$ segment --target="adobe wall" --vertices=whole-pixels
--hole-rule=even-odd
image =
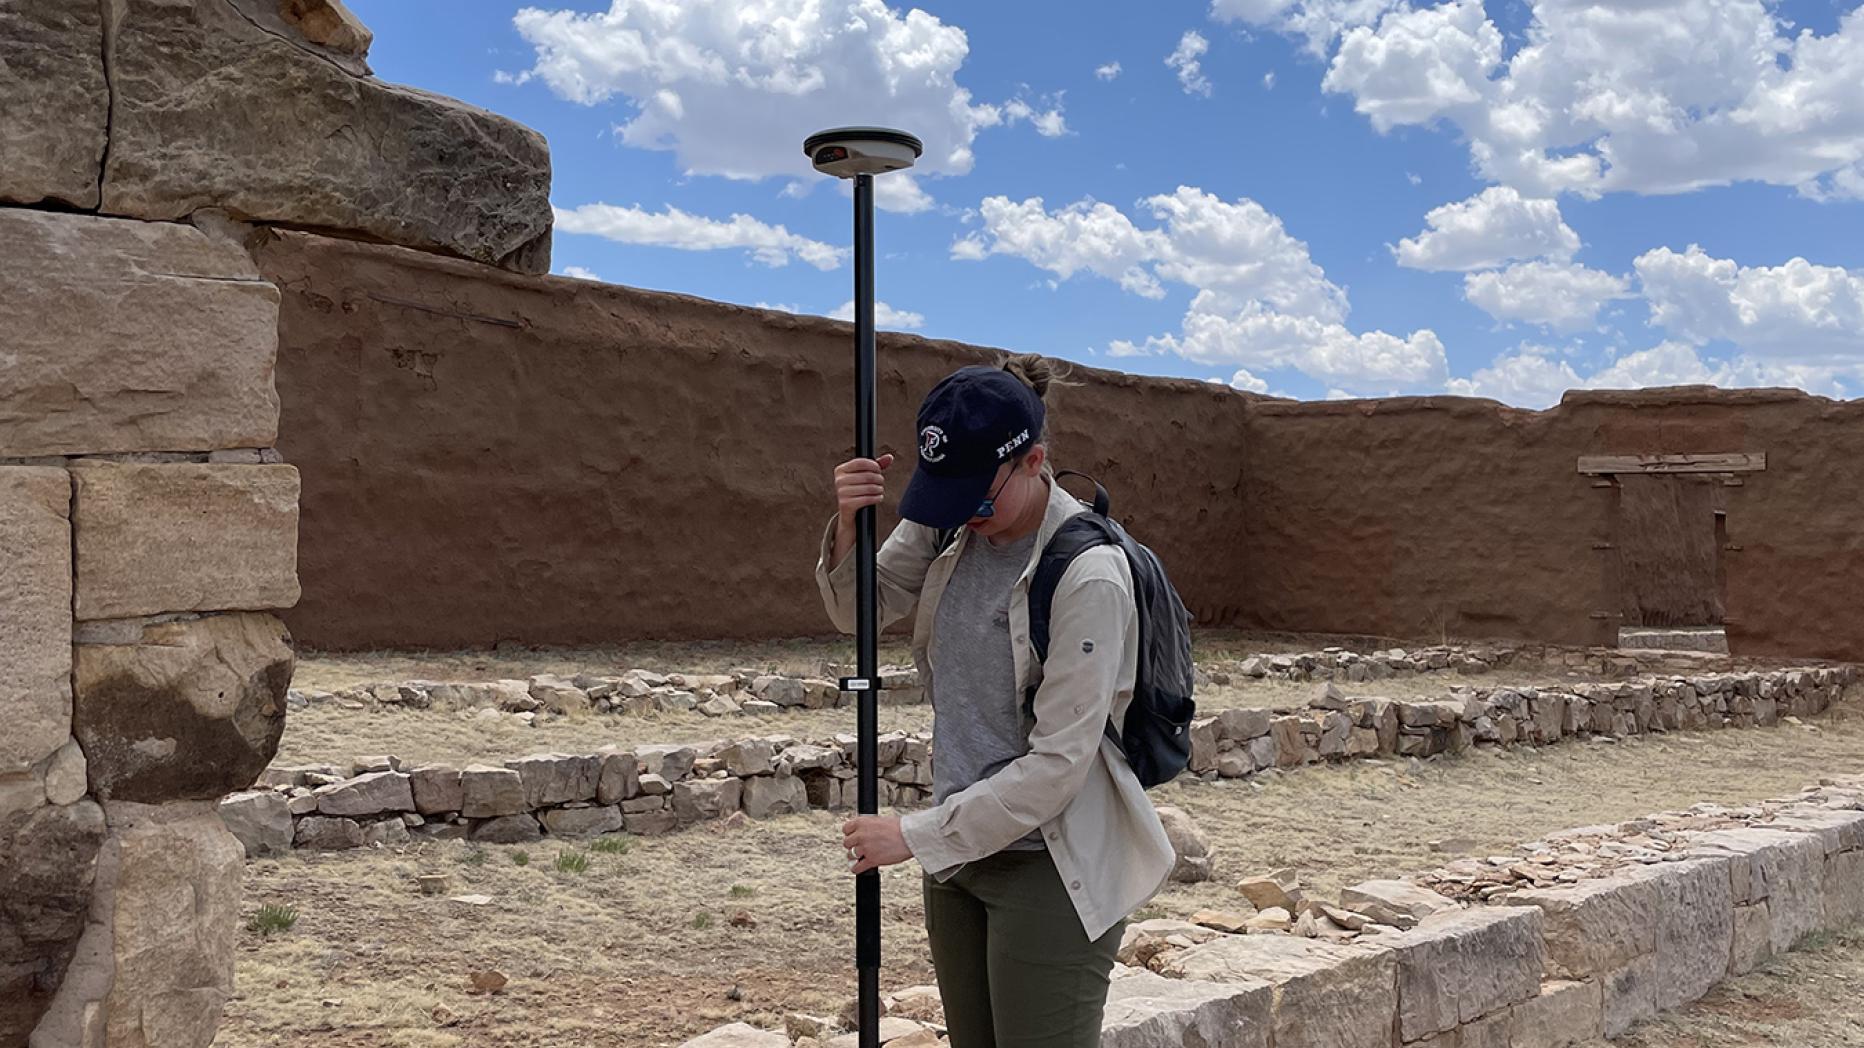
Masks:
[[[1730,644],[1735,653],[1864,659],[1864,612],[1849,595],[1864,578],[1864,537],[1848,508],[1864,488],[1864,401],[1837,402],[1787,390],[1729,391],[1693,387],[1633,392],[1573,392],[1557,408],[1537,413],[1453,397],[1315,403],[1251,400],[1246,413],[1248,553],[1241,574],[1245,625],[1270,629],[1368,633],[1407,637],[1507,637],[1576,644],[1613,642],[1622,606],[1616,551],[1629,537],[1617,533],[1616,488],[1576,471],[1579,455],[1766,452],[1767,467],[1722,490],[1727,511],[1726,608]]]
[[[565,645],[650,638],[797,636],[830,631],[811,578],[819,537],[832,511],[832,467],[852,453],[851,325],[571,279],[515,275],[407,250],[284,233],[257,250],[261,268],[282,290],[278,384],[285,424],[279,446],[302,470],[302,598],[288,622],[308,647],[473,646],[509,639]],[[1206,622],[1225,622],[1241,608],[1231,566],[1243,540],[1240,394],[1224,387],[1077,368],[1074,385],[1050,391],[1058,463],[1097,475],[1131,525],[1169,559],[1188,605]],[[915,410],[926,389],[954,367],[995,358],[979,347],[892,334],[880,337],[880,445],[903,455],[890,475],[896,501],[913,466]]]

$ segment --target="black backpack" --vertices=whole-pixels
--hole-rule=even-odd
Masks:
[[[1052,600],[1060,580],[1073,558],[1093,546],[1117,545],[1126,556],[1134,584],[1140,646],[1134,696],[1118,731],[1110,718],[1104,733],[1122,749],[1141,786],[1148,789],[1172,779],[1187,767],[1190,753],[1189,725],[1195,713],[1189,615],[1156,555],[1109,517],[1110,501],[1105,489],[1091,477],[1074,471],[1059,471],[1056,476],[1079,476],[1094,484],[1095,496],[1088,512],[1072,516],[1051,538],[1043,551],[1029,590],[1030,631],[1039,659],[1047,660]],[[956,535],[956,528],[938,533],[939,549],[944,549]],[[1034,688],[1026,694],[1026,707],[1033,716]]]

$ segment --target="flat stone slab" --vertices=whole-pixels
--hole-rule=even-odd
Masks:
[[[319,813],[329,816],[365,816],[416,811],[409,775],[397,772],[387,771],[369,773],[338,783],[317,788],[312,794],[317,797]]]
[[[0,202],[27,204],[54,201],[82,208],[95,208],[106,137],[110,93],[105,81],[102,6],[61,0],[10,0],[0,8]]]
[[[290,465],[138,464],[77,460],[70,471],[77,482],[73,516],[76,558],[76,615],[79,620],[121,618],[183,611],[288,608],[298,601],[297,556],[299,476]]]
[[[220,207],[237,217],[298,228],[341,231],[388,243],[450,254],[527,273],[548,272],[550,223],[548,146],[540,134],[511,120],[443,96],[356,75],[307,45],[303,37],[267,32],[223,0],[121,0],[112,30],[110,145],[103,180],[102,211],[158,220],[178,219],[202,207]]]
[[[0,467],[0,593],[0,697],[0,709],[5,715],[5,730],[0,732],[0,775],[24,771],[57,751],[71,735],[71,553],[69,519],[71,484],[67,471],[55,467]]]
[[[280,295],[237,244],[183,225],[0,207],[0,359],[6,360],[6,381],[0,384],[0,457],[271,447],[278,437],[279,401],[274,382]]]
[[[1330,944],[1298,937],[1268,934],[1224,937],[1179,952],[1166,964],[1166,976],[1220,983],[1258,980],[1275,986],[1272,1020],[1274,1048],[1390,1048],[1397,1001],[1394,952],[1367,944]]]
[[[1102,1021],[1100,1048],[1185,1048],[1199,1045],[1232,1048],[1269,1048],[1274,990],[1268,982],[1243,978],[1224,983],[1169,979],[1146,970],[1122,965],[1114,969]]]

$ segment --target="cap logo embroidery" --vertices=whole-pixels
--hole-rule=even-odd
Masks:
[[[921,460],[932,462],[938,462],[943,460],[945,455],[941,449],[947,438],[941,428],[937,426],[929,426],[922,429],[919,453]]]
[[[1009,441],[997,449],[996,453],[998,457],[1002,457],[1019,447],[1029,439],[1029,431],[1025,429]]]

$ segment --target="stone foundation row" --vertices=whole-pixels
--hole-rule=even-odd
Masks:
[[[1695,673],[1733,669],[1734,665],[1724,649],[1719,655],[1690,651],[1596,647],[1582,649],[1530,644],[1526,645],[1461,647],[1444,645],[1408,649],[1394,648],[1362,653],[1338,647],[1293,654],[1265,654],[1210,664],[1210,677],[1218,683],[1228,683],[1228,677],[1354,683],[1433,673],[1478,675],[1505,668],[1573,671],[1601,677],[1624,677],[1658,673]]]
[[[1772,726],[1782,718],[1811,716],[1823,712],[1860,678],[1858,667],[1843,666],[1642,679],[1605,684],[1584,683],[1555,688],[1511,687],[1454,690],[1451,697],[1432,701],[1349,696],[1329,682],[1303,711],[1236,708],[1192,722],[1190,771],[1209,777],[1239,778],[1270,768],[1290,768],[1314,762],[1376,756],[1420,756],[1461,752],[1476,743],[1546,745],[1574,736],[1626,736],[1669,731]]]
[[[1736,809],[1707,805],[1607,826],[1578,829],[1523,845],[1514,856],[1462,861],[1407,882],[1371,881],[1342,892],[1342,901],[1404,926],[1369,925],[1354,936],[1333,940],[1272,932],[1236,934],[1185,921],[1152,919],[1127,926],[1103,1019],[1101,1048],[1202,1044],[1248,1048],[1554,1048],[1623,1035],[1634,1023],[1696,1000],[1722,979],[1747,972],[1818,933],[1864,921],[1864,776],[1810,788],[1796,796]],[[842,1048],[841,1022],[791,1015],[782,1034],[736,1023],[686,1043],[691,1048]],[[883,1041],[937,1048],[944,1018],[933,988],[920,987],[889,998],[911,1004],[883,1028]],[[1494,870],[1522,864],[1549,869],[1557,883],[1490,894],[1485,903],[1461,901]]]
[[[502,767],[407,766],[391,755],[345,763],[269,768],[255,789],[228,797],[221,813],[253,857],[300,848],[329,850],[402,843],[415,838],[463,838],[491,843],[518,843],[548,835],[573,837],[622,831],[652,835],[739,813],[755,819],[809,809],[852,809],[855,799],[855,735],[810,741],[783,735],[721,740],[695,746],[653,745],[581,755],[545,754],[509,761]],[[1785,717],[1821,714],[1858,678],[1853,666],[1575,685],[1571,692],[1511,687],[1473,691],[1437,701],[1349,698],[1332,684],[1322,688],[1306,711],[1235,709],[1193,723],[1191,771],[1207,778],[1243,778],[1267,769],[1374,756],[1429,756],[1481,744],[1549,744],[1575,735],[1619,735],[1728,727],[1768,727]],[[892,732],[879,737],[881,803],[908,808],[929,798],[932,780],[930,733]]]

